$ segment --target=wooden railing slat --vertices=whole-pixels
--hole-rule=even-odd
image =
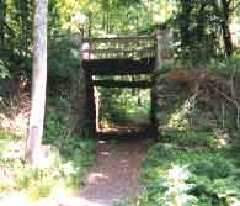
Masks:
[[[137,58],[150,57],[154,57],[155,53],[155,38],[151,36],[138,36],[136,37],[124,37],[102,38],[83,38],[82,41],[83,42],[81,52],[83,59],[89,59],[87,60],[95,59],[99,59],[114,58],[112,59],[121,58]]]
[[[136,49],[131,49],[129,50],[125,49],[127,50],[111,48],[105,49],[85,49],[81,50],[82,53],[86,53],[84,52],[88,53],[90,52],[91,53],[102,53],[100,52],[107,53],[121,53],[128,52],[126,53],[133,52],[148,52],[155,51],[155,48],[153,47],[144,47],[146,48]]]
[[[100,38],[82,38],[82,42],[89,43],[87,42],[98,43],[115,42],[121,43],[126,42],[139,42],[140,40],[143,41],[147,41],[152,40],[153,42],[155,38],[152,36],[137,36],[135,37],[116,37]]]

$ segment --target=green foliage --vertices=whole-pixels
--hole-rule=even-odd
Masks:
[[[188,188],[185,192],[181,192],[179,197],[182,195],[193,197],[194,203],[193,202],[189,205],[205,205],[203,206],[221,205],[230,206],[233,199],[235,198],[235,203],[240,197],[240,190],[238,177],[239,173],[239,170],[233,156],[228,156],[226,152],[203,150],[182,150],[164,147],[162,144],[156,144],[150,151],[145,160],[142,179],[145,190],[139,201],[141,206],[162,205],[177,205],[176,203],[167,204],[168,199],[166,199],[171,183],[171,178],[169,178],[170,173],[168,172],[173,168],[177,168],[181,173],[175,171],[174,173],[177,178],[186,177],[184,181],[175,181],[182,185],[181,188]],[[184,170],[188,170],[187,175],[180,175],[184,174]],[[175,197],[171,196],[170,200],[174,201]],[[162,199],[162,203],[158,202]]]
[[[222,56],[224,52],[224,48],[226,41],[220,40],[222,34],[219,32],[219,28],[224,28],[229,33],[229,27],[224,25],[228,23],[228,19],[231,14],[227,7],[224,7],[221,3],[219,4],[214,1],[190,1],[184,0],[182,1],[178,1],[178,8],[176,12],[175,18],[172,18],[171,24],[174,29],[177,44],[176,47],[176,52],[178,57],[188,61],[192,62],[194,67],[198,63],[200,64],[206,62],[208,62],[211,58],[215,58],[217,56]],[[226,16],[222,15],[226,13]]]
[[[191,119],[194,115],[195,113],[196,97],[194,96],[190,96],[186,95],[186,92],[182,91],[173,102],[172,100],[170,105],[169,103],[168,111],[168,115],[166,119],[166,123],[168,127],[179,130],[180,131],[185,131],[191,128]]]
[[[54,39],[49,41],[48,61],[49,75],[51,76],[51,80],[65,78],[69,78],[77,74],[80,67],[80,62],[79,57],[80,59],[79,49],[78,45],[71,40],[72,36],[68,33],[64,35],[67,37],[62,37]]]
[[[153,185],[149,187],[147,185],[145,192],[145,196],[143,196],[140,200],[140,205],[153,205],[174,206],[186,206],[195,205],[197,199],[193,196],[188,193],[194,186],[193,184],[189,184],[188,181],[191,176],[191,174],[186,167],[180,167],[176,165],[172,165],[168,170],[161,174],[161,179],[159,179],[159,184],[163,186],[157,186]],[[151,197],[150,195],[151,200],[147,198],[149,189],[152,190]],[[154,194],[154,190],[156,193],[157,189],[159,194]]]
[[[209,70],[226,76],[231,75],[239,75],[240,73],[240,59],[239,55],[233,55],[233,56],[223,59],[212,59],[209,65],[208,66]]]
[[[124,89],[108,89],[100,88],[99,92],[100,94],[100,118],[104,121],[116,123],[132,123],[137,125],[143,123],[148,123],[148,118],[150,111],[150,90],[142,90],[136,91],[138,90]]]
[[[76,187],[79,189],[79,187],[83,182],[87,169],[93,164],[95,157],[93,152],[95,147],[95,142],[90,139],[84,139],[72,134],[71,128],[67,122],[68,118],[62,119],[56,114],[52,112],[47,116],[44,143],[50,145],[50,153],[48,156],[49,163],[42,169],[34,169],[24,163],[24,140],[16,135],[6,132],[0,132],[0,166],[1,170],[0,175],[1,180],[0,185],[0,193],[6,196],[13,191],[20,191],[25,193],[30,200],[34,201],[43,197],[47,197],[52,194],[57,186],[59,185],[60,189],[72,189]],[[18,144],[19,146],[15,148]]]
[[[51,168],[43,170],[36,170],[24,164],[22,160],[18,159],[7,159],[1,158],[0,163],[1,167],[5,173],[5,177],[3,173],[2,179],[0,186],[0,191],[3,195],[7,195],[13,191],[24,191],[28,196],[32,200],[36,200],[40,198],[49,196],[53,188],[57,183],[61,177],[58,173],[58,168]]]
[[[184,132],[178,131],[167,132],[161,137],[161,141],[163,142],[177,144],[175,145],[186,147],[210,147],[214,148],[216,145],[216,138],[213,132],[209,132],[193,131],[189,130],[191,131],[182,131]]]
[[[95,147],[95,143],[92,139],[88,138],[82,138],[72,134],[71,128],[69,124],[69,120],[59,118],[59,116],[54,113],[49,113],[47,117],[46,123],[47,127],[44,139],[44,143],[50,144],[54,146],[59,150],[60,154],[63,158],[64,164],[62,168],[64,171],[68,173],[68,184],[73,184],[78,187],[83,179],[84,173],[89,166],[91,166],[94,161],[95,157],[94,158],[93,152]]]
[[[7,67],[7,65],[4,61],[0,59],[0,79],[4,79],[8,77],[10,77],[10,73]]]

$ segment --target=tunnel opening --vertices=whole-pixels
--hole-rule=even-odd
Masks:
[[[132,135],[149,133],[152,129],[153,124],[153,120],[152,113],[153,115],[152,98],[152,80],[151,75],[147,74],[136,74],[132,75],[92,75],[92,83],[94,90],[95,120],[95,129],[97,136],[117,135],[121,135],[130,136]]]

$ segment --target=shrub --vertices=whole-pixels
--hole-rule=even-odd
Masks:
[[[10,73],[7,67],[7,63],[0,59],[0,79],[6,79],[4,78],[10,77]]]
[[[182,132],[176,131],[178,132],[168,132],[162,136],[162,141],[165,142],[177,144],[178,146],[191,147],[212,147],[216,146],[217,141],[216,140],[215,135],[211,132],[191,131],[186,131]]]
[[[95,158],[93,151],[95,147],[95,142],[91,139],[81,138],[73,134],[70,127],[66,124],[66,120],[59,118],[56,113],[49,113],[46,122],[47,127],[45,131],[44,144],[49,144],[51,149],[50,150],[49,158],[53,159],[48,167],[40,170],[36,170],[25,164],[23,160],[23,157],[15,158],[16,155],[11,153],[14,152],[10,147],[14,144],[10,144],[12,141],[16,146],[19,142],[24,144],[24,140],[6,132],[0,132],[0,176],[1,180],[0,185],[0,193],[6,196],[12,191],[20,191],[26,193],[30,200],[37,200],[40,198],[49,196],[53,191],[55,187],[61,183],[61,187],[73,188],[77,187],[78,189],[83,180],[88,167],[91,166]],[[4,155],[10,151],[12,156]]]
[[[238,178],[239,174],[238,164],[236,164],[236,160],[225,151],[217,151],[219,150],[211,151],[206,149],[202,150],[186,149],[180,149],[167,148],[160,144],[156,144],[149,152],[145,160],[143,168],[142,181],[145,189],[139,200],[139,206],[166,205],[178,205],[171,203],[167,204],[166,197],[167,191],[172,191],[170,185],[173,185],[172,180],[169,176],[169,171],[177,167],[177,171],[187,171],[188,177],[181,181],[177,181],[184,188],[189,189],[178,193],[180,196],[185,195],[184,197],[191,197],[192,202],[188,205],[212,206],[213,205],[220,206],[218,205],[230,206],[232,201],[237,202],[240,197],[240,183]],[[181,176],[179,172],[174,172],[174,173],[179,179]],[[173,196],[170,197],[171,201],[174,200]]]

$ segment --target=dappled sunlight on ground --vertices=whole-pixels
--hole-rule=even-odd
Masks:
[[[27,199],[27,198],[24,194],[16,192],[15,192],[11,194],[10,194],[2,199],[0,199],[0,205],[3,206],[31,206],[31,205]]]
[[[105,206],[105,204],[102,204],[97,201],[99,200],[90,200],[86,199],[83,197],[77,197],[70,194],[65,193],[64,188],[60,188],[57,193],[56,193],[52,195],[48,198],[42,199],[36,202],[31,202],[27,196],[26,194],[18,192],[14,192],[10,194],[2,199],[0,197],[0,205],[3,206]]]
[[[66,199],[59,204],[59,206],[107,206],[104,204],[98,203],[97,201],[91,200],[91,201],[86,199],[82,197],[74,197]]]
[[[96,201],[92,200],[85,199],[84,197],[65,196],[64,196],[63,196],[56,199],[48,199],[44,200],[30,206],[33,206],[67,206],[106,206],[103,204],[101,204]]]
[[[114,123],[110,124],[101,124],[100,128],[98,125],[97,132],[100,132],[105,133],[112,132],[125,133],[125,132],[129,133],[136,132],[142,132],[144,131],[151,126],[149,123],[144,124],[144,125],[139,124],[128,123],[124,125],[124,124],[117,123],[113,124]]]
[[[97,149],[97,164],[95,168],[93,168],[91,173],[89,173],[85,188],[80,191],[79,197],[87,200],[91,202],[106,206],[114,205],[113,203],[129,197],[134,197],[142,190],[138,182],[141,164],[148,147],[147,141],[141,139],[137,139],[133,141],[130,140],[126,141],[110,141],[112,140],[104,141],[99,141]]]
[[[110,178],[108,176],[100,173],[91,173],[88,178],[88,184],[97,184],[98,182],[104,180],[102,181],[106,181]]]

